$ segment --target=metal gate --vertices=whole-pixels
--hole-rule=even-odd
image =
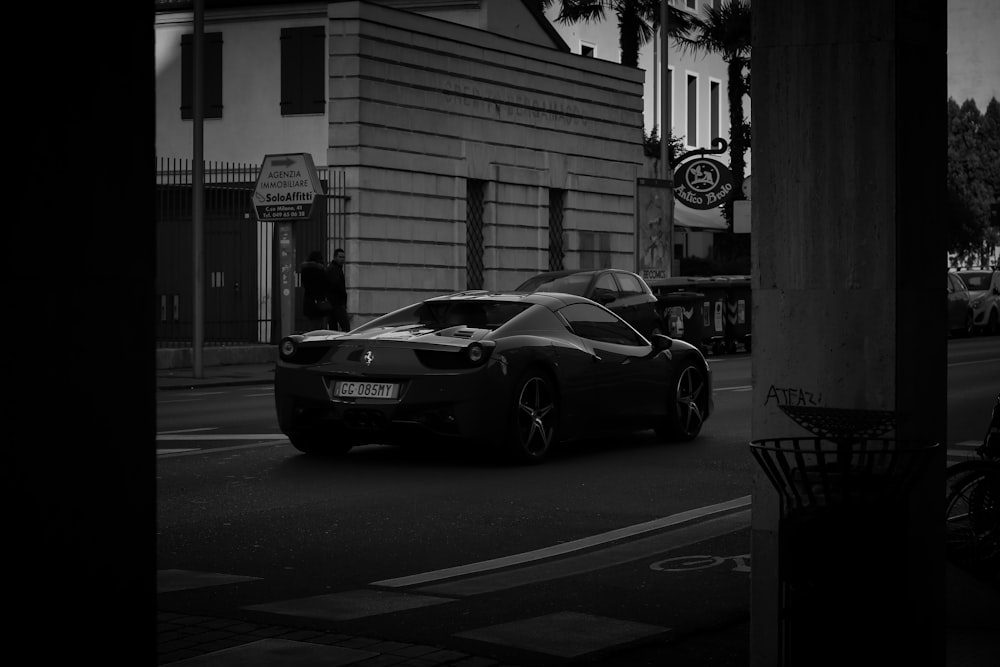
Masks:
[[[205,162],[203,243],[204,261],[204,341],[206,345],[226,345],[276,342],[277,327],[273,316],[279,309],[271,306],[275,289],[274,224],[257,222],[251,202],[260,164]],[[183,347],[192,345],[194,317],[193,307],[194,275],[192,204],[192,160],[159,158],[156,162],[156,297],[158,302],[157,343],[158,347]],[[325,250],[325,257],[331,257],[333,248],[344,244],[346,236],[345,172],[317,168],[325,195],[319,198],[312,219],[295,223],[296,256],[300,262],[313,249]],[[298,312],[302,294],[295,295]]]

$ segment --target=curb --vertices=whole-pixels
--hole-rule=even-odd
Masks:
[[[219,366],[275,363],[277,359],[277,345],[255,345],[207,347],[202,348],[202,362],[204,366]],[[156,348],[156,370],[163,370],[193,368],[193,349],[189,347],[183,348]]]

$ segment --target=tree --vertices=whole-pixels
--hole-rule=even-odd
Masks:
[[[984,119],[974,100],[966,100],[960,107],[954,99],[948,98],[948,150],[946,211],[948,251],[957,254],[964,263],[979,262],[985,245],[996,238],[996,232],[989,227],[991,205],[1000,189],[996,187],[997,172],[996,157],[990,162],[990,152],[996,150],[997,107],[995,99],[991,100],[992,111],[988,119]]]
[[[555,21],[565,24],[574,24],[582,21],[586,23],[605,21],[607,12],[613,12],[617,18],[619,29],[619,44],[621,52],[621,64],[637,68],[640,47],[650,41],[659,27],[661,0],[559,0],[560,11]],[[668,5],[668,31],[671,36],[676,38],[691,30],[692,18],[687,12]],[[557,0],[534,0],[543,12],[553,6]]]
[[[719,54],[727,65],[727,94],[730,122],[730,166],[736,186],[735,199],[743,199],[741,184],[745,177],[745,153],[750,147],[750,125],[746,122],[742,98],[750,93],[751,12],[749,0],[728,0],[718,8],[705,5],[704,16],[693,17],[691,30],[677,37],[682,49],[696,54],[713,53]],[[731,200],[724,209],[727,222],[732,225],[732,205]]]
[[[644,129],[644,154],[648,157],[661,158],[661,146],[658,126],[654,126],[652,130],[647,134]],[[675,164],[678,157],[683,151],[684,146],[683,137],[677,137],[671,132],[668,139],[669,155],[670,164]]]

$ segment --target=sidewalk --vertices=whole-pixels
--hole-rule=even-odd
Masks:
[[[183,664],[219,667],[266,664],[267,653],[254,657],[236,649],[254,642],[259,651],[276,651],[271,658],[293,645],[308,652],[324,648],[334,651],[327,658],[333,664],[422,666],[459,665],[470,667],[500,667],[503,663],[436,647],[421,646],[278,626],[258,626],[235,620],[188,616],[159,612],[159,626],[160,665],[184,659]],[[947,667],[994,667],[1000,663],[1000,580],[990,584],[948,564],[946,571]],[[594,664],[635,665],[712,665],[718,667],[747,667],[749,620],[724,623],[698,634],[671,640],[628,646]],[[274,384],[274,362],[248,363],[203,365],[201,377],[195,378],[193,368],[161,368],[157,370],[157,389],[176,390],[199,387]],[[189,662],[185,659],[223,649],[227,652]],[[285,647],[277,642],[282,639],[296,642]],[[337,650],[352,652],[335,655]],[[864,664],[863,656],[859,655],[859,664]],[[297,664],[314,664],[308,660]]]

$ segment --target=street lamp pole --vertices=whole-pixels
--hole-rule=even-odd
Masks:
[[[192,193],[193,298],[192,364],[194,378],[203,378],[204,298],[204,256],[203,237],[204,215],[204,172],[203,149],[204,90],[204,0],[194,0],[192,59],[193,151]]]
[[[672,171],[670,161],[670,141],[672,126],[671,101],[671,79],[668,68],[669,38],[668,33],[669,11],[669,0],[660,0],[660,49],[661,55],[660,78],[660,99],[661,105],[660,141],[662,176],[664,182],[663,213],[666,225],[665,236],[667,241],[665,269],[666,275],[671,278],[674,274],[673,267],[674,205]]]

